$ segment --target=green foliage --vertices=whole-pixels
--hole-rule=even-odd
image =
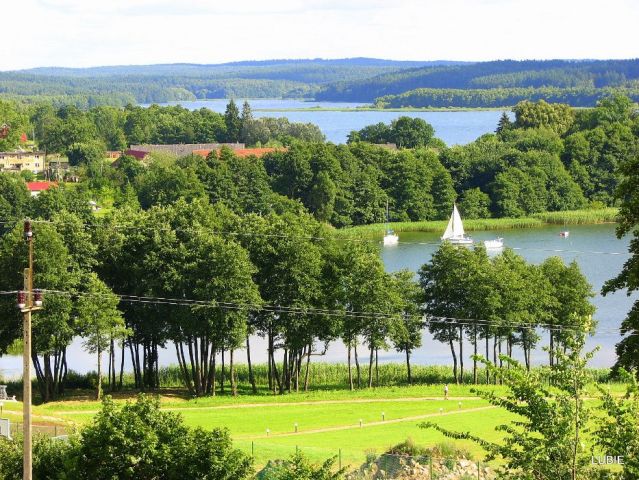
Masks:
[[[606,390],[599,385],[597,386],[602,398],[602,409],[606,414],[596,419],[596,427],[594,432],[596,448],[593,448],[593,456],[599,455],[622,456],[624,461],[623,472],[618,478],[625,480],[630,480],[639,477],[639,389],[636,376],[621,368],[619,372],[623,380],[627,381],[627,390],[625,395],[622,399],[612,395],[610,389]]]
[[[83,164],[89,164],[101,161],[105,158],[105,150],[104,146],[101,142],[91,141],[93,142],[81,143],[73,143],[66,152],[70,165],[75,166]]]
[[[287,460],[281,461],[269,462],[262,471],[258,472],[257,479],[262,480],[337,480],[344,479],[346,469],[336,470],[334,465],[336,461],[335,457],[328,459],[321,464],[317,465],[313,464],[306,458],[302,452],[298,451]]]
[[[559,134],[562,134],[569,130],[574,121],[574,112],[569,105],[558,103],[548,103],[542,99],[536,102],[524,101],[518,103],[513,109],[516,118],[515,123],[515,128],[546,128]]]
[[[251,463],[248,457],[232,447],[228,432],[220,429],[209,431],[198,429],[193,430],[185,427],[178,414],[160,411],[159,402],[141,395],[135,403],[128,403],[119,408],[106,396],[102,408],[91,424],[82,430],[75,469],[79,477],[99,479],[122,478],[150,479],[155,478],[177,479],[186,477],[218,479],[229,478],[247,478],[252,472]]]
[[[472,440],[482,446],[487,452],[487,459],[503,458],[502,474],[523,479],[590,479],[588,468],[590,456],[583,443],[589,432],[588,421],[591,413],[584,400],[589,380],[585,366],[594,353],[582,354],[585,337],[582,333],[568,340],[567,353],[557,349],[557,363],[549,372],[551,386],[547,386],[536,371],[530,372],[520,363],[507,356],[500,359],[508,364],[509,369],[502,369],[483,358],[480,359],[492,373],[500,378],[509,390],[506,395],[497,395],[492,391],[479,389],[475,392],[495,406],[516,414],[516,421],[495,427],[505,436],[501,443],[490,442],[465,432],[454,432],[443,428],[431,422],[423,424],[423,428],[434,428],[451,438]],[[586,318],[576,322],[587,332],[591,327]]]
[[[451,65],[433,65],[391,72],[365,79],[338,82],[326,86],[314,96],[319,100],[372,102],[393,107],[408,106],[464,106],[468,107],[511,106],[522,100],[536,100],[543,97],[548,101],[568,103],[575,106],[592,106],[602,91],[631,84],[628,80],[637,78],[636,60],[575,62],[563,60],[535,61],[519,61],[507,60]]]
[[[459,205],[460,211],[463,218],[471,220],[481,218],[488,218],[491,216],[490,211],[490,197],[478,188],[472,188],[474,189],[469,189],[463,192]]]
[[[617,235],[618,239],[627,234],[632,233],[629,250],[631,256],[625,263],[621,271],[617,277],[606,282],[603,288],[603,295],[626,288],[629,295],[639,289],[639,231],[637,227],[639,223],[639,157],[635,155],[621,163],[620,168],[621,180],[615,194],[621,203],[618,219]],[[622,367],[628,370],[637,370],[639,366],[639,301],[636,301],[621,326],[621,334],[626,335],[617,345],[616,350],[618,358],[615,368]]]
[[[400,116],[388,126],[382,123],[365,127],[365,128],[359,131],[354,131],[349,134],[348,143],[360,142],[364,142],[380,144],[391,143],[396,144],[398,148],[415,148],[427,146],[433,140],[434,130],[432,126],[422,119],[405,116]]]

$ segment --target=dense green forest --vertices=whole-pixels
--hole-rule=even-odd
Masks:
[[[482,107],[511,106],[522,100],[544,100],[569,103],[574,106],[592,106],[612,89],[618,89],[633,98],[639,97],[639,60],[614,60],[580,61],[557,60],[541,61],[499,61],[472,63],[443,61],[433,62],[394,61],[362,58],[331,60],[281,60],[242,62],[214,65],[181,64],[101,67],[75,69],[50,67],[11,72],[0,72],[0,96],[31,102],[45,99],[57,106],[72,104],[84,109],[100,105],[124,106],[129,103],[151,103],[218,98],[314,98],[320,101],[377,102],[379,106],[448,107]]]
[[[558,88],[560,87],[521,88],[457,89],[446,89],[420,88],[395,95],[389,95],[381,97],[375,99],[375,106],[382,108],[401,108],[405,107],[426,108],[445,108],[449,107],[468,108],[485,108],[508,107],[525,100],[535,101],[542,100],[553,103],[565,103],[575,107],[589,107],[595,105],[597,101],[614,93],[620,93],[629,97],[634,101],[639,101],[639,85],[632,87],[604,88],[582,87]]]
[[[319,100],[372,102],[377,98],[389,95],[398,95],[418,88],[435,89],[458,89],[462,90],[528,88],[538,89],[543,87],[570,88],[581,89],[585,92],[594,89],[609,87],[623,87],[636,88],[636,81],[639,77],[639,60],[570,61],[564,60],[534,61],[516,61],[508,60],[449,66],[435,66],[409,69],[380,75],[373,78],[339,82],[330,85],[321,90],[315,97]],[[586,105],[593,106],[595,102],[591,101]],[[444,106],[458,106],[453,103]]]
[[[618,166],[638,149],[639,120],[634,105],[627,97],[615,96],[601,100],[595,109],[576,110],[564,104],[525,101],[516,105],[514,122],[504,115],[494,134],[484,136],[467,145],[447,147],[434,136],[433,128],[423,120],[401,117],[389,125],[377,124],[350,134],[347,146],[324,143],[322,134],[315,125],[290,123],[284,119],[254,119],[247,103],[240,109],[231,101],[224,115],[205,109],[190,111],[181,107],[96,107],[84,112],[74,107],[53,108],[49,105],[28,106],[0,101],[0,113],[14,126],[9,137],[0,141],[0,148],[8,149],[18,145],[20,131],[34,132],[40,148],[67,155],[72,164],[93,170],[105,149],[120,150],[133,143],[159,143],[244,142],[248,144],[288,147],[259,158],[240,159],[228,152],[222,155],[224,161],[183,158],[168,170],[152,165],[144,183],[157,174],[157,181],[142,189],[156,196],[177,194],[167,190],[163,181],[174,177],[198,178],[207,187],[191,187],[223,202],[237,213],[270,211],[274,192],[299,202],[318,219],[338,227],[383,222],[387,200],[392,221],[414,221],[446,218],[456,198],[465,218],[519,217],[542,212],[614,205]],[[391,150],[374,144],[395,143],[400,149]]]
[[[313,97],[321,85],[337,81],[345,81],[366,78],[411,67],[450,62],[406,62],[360,58],[336,60],[278,60],[258,62],[240,62],[216,65],[173,64],[165,65],[100,67],[79,69],[63,68],[39,68],[15,72],[0,72],[0,95],[23,99],[30,102],[46,98],[58,105],[70,103],[82,108],[104,105],[124,106],[128,103],[160,103],[170,101],[216,98],[246,98]]]

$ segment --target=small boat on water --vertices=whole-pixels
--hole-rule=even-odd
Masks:
[[[441,239],[443,241],[448,241],[453,244],[458,245],[470,245],[474,242],[472,238],[466,236],[461,218],[456,205],[454,204],[452,213],[445,231]]]
[[[498,238],[491,240],[485,240],[484,243],[485,248],[490,250],[494,250],[503,248],[504,246],[503,238],[499,237]]]
[[[397,245],[399,240],[399,236],[390,228],[389,223],[389,210],[388,203],[387,201],[386,222],[386,227],[385,234],[383,240],[383,246],[390,246]]]
[[[559,233],[559,236],[563,238],[568,238],[570,234],[570,232],[568,231],[563,231]]]

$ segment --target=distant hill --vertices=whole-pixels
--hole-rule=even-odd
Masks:
[[[639,59],[619,60],[510,60],[470,63],[451,61],[400,61],[370,58],[347,58],[343,59],[279,59],[259,61],[244,61],[216,64],[174,64],[105,66],[85,68],[44,67],[18,71],[0,72],[0,96],[30,101],[48,100],[57,105],[69,103],[85,108],[103,104],[152,103],[218,98],[314,98],[321,101],[375,102],[381,106],[481,106],[509,105],[511,101],[526,98],[564,98],[573,105],[589,105],[612,88],[619,88],[633,96],[639,91]]]
[[[312,83],[323,83],[349,79],[360,79],[384,73],[410,68],[459,65],[465,62],[444,61],[399,61],[359,57],[361,58],[329,59],[283,59],[252,61],[243,61],[215,64],[196,64],[186,63],[143,65],[104,66],[81,68],[53,67],[43,67],[21,70],[15,73],[62,77],[149,76],[231,78],[301,81]]]
[[[349,58],[345,59],[319,59],[246,61],[209,65],[181,63],[177,64],[110,66],[82,68],[44,67],[18,71],[0,72],[0,95],[31,101],[47,99],[57,104],[69,102],[85,108],[101,104],[123,105],[130,102],[147,103],[213,98],[244,97],[258,98],[273,97],[313,98],[322,85],[343,81],[359,80],[416,67],[457,65],[463,62],[441,61],[399,61],[369,58]]]
[[[430,66],[385,73],[369,78],[340,81],[322,88],[316,95],[317,100],[372,102],[379,97],[402,94],[415,89],[454,89],[541,88],[545,87],[590,89],[608,87],[631,86],[639,79],[639,58],[630,60],[588,60],[582,61],[568,60],[524,61],[506,60],[447,66]]]

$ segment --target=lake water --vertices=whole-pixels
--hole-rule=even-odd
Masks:
[[[614,347],[619,340],[618,328],[638,295],[628,297],[623,291],[603,297],[599,292],[605,281],[615,276],[621,269],[624,262],[629,258],[627,254],[629,238],[618,240],[614,234],[614,224],[586,226],[570,226],[570,237],[565,239],[558,236],[561,227],[548,227],[529,229],[480,232],[472,232],[475,240],[480,241],[498,236],[503,237],[506,245],[512,248],[529,261],[539,263],[550,256],[559,255],[565,262],[576,261],[592,285],[596,294],[592,301],[597,308],[595,317],[598,322],[597,334],[588,341],[588,348],[601,347],[590,365],[600,367],[610,367],[615,361]],[[431,256],[438,247],[439,233],[400,233],[400,242],[398,246],[379,248],[387,270],[394,271],[405,268],[416,272]],[[423,336],[423,346],[413,354],[414,364],[451,364],[450,353],[447,345],[432,340],[426,331]],[[96,357],[84,352],[80,341],[76,341],[68,348],[69,368],[83,372],[96,369]],[[0,361],[0,371],[9,376],[18,376],[21,371],[21,359],[17,357],[2,357]],[[321,361],[346,362],[345,348],[340,342],[334,342]],[[266,342],[256,336],[252,341],[252,359],[257,362],[266,362]],[[177,364],[173,346],[169,345],[160,355],[160,365]],[[404,362],[404,356],[392,350],[380,353],[380,362]],[[539,349],[533,354],[533,363],[546,362],[546,354]],[[547,345],[548,341],[544,333],[540,345]],[[237,356],[239,361],[245,361],[243,350]],[[465,351],[470,354],[470,345],[466,345]],[[621,255],[611,255],[606,253],[621,253]],[[516,349],[515,356],[520,355]]]
[[[502,111],[483,111],[475,110],[469,111],[431,112],[363,111],[331,111],[313,110],[313,108],[354,108],[363,104],[335,102],[310,102],[299,100],[277,99],[248,99],[255,117],[285,117],[294,122],[312,123],[317,125],[325,135],[328,141],[335,143],[345,143],[349,133],[354,130],[359,130],[368,125],[379,123],[389,123],[400,116],[406,116],[424,119],[434,127],[436,136],[449,145],[469,143],[484,134],[494,132]],[[163,105],[174,105],[179,104],[189,109],[207,108],[223,114],[228,102],[225,98],[218,100],[173,102]],[[244,100],[236,99],[240,108]],[[291,109],[306,109],[306,111],[288,111]]]

